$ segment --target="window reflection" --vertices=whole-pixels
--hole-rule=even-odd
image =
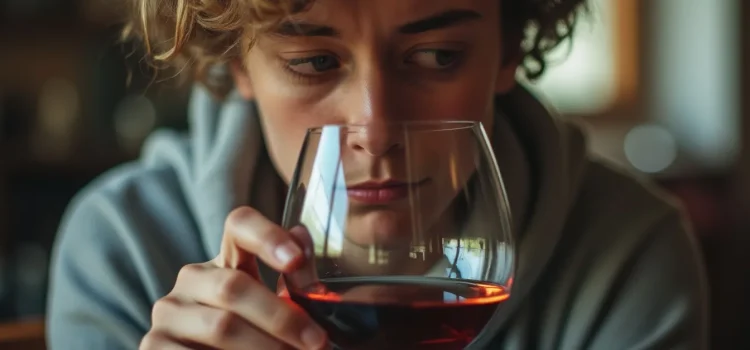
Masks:
[[[306,226],[313,240],[315,253],[317,256],[340,257],[343,246],[343,227],[345,227],[348,207],[348,201],[342,164],[340,158],[340,127],[334,126],[325,126],[322,131],[321,137],[311,175],[301,217],[302,224]]]

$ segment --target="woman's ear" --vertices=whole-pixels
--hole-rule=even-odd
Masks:
[[[496,78],[495,89],[496,94],[504,94],[510,91],[516,84],[516,76],[517,70],[520,64],[520,55],[514,55],[514,57],[508,59],[504,59],[499,68],[498,73]]]
[[[248,73],[240,59],[233,59],[229,64],[231,72],[235,85],[235,86],[242,97],[247,100],[250,100],[254,98],[254,94],[252,86],[252,82]]]
[[[502,31],[502,35],[504,39],[501,46],[501,60],[500,65],[496,79],[495,88],[496,94],[505,94],[515,87],[516,83],[516,74],[519,67],[523,61],[524,53],[522,46],[522,42],[524,37],[523,32],[518,30],[519,27],[513,26],[509,25],[504,27]]]

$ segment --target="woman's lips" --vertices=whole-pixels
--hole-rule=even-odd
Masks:
[[[348,187],[347,191],[349,198],[362,203],[369,204],[384,204],[406,198],[409,194],[409,192],[414,190],[424,182],[424,180],[416,183],[410,183],[390,180],[382,182],[368,182]]]

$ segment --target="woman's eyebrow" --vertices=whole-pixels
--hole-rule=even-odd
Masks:
[[[446,11],[407,23],[398,27],[398,32],[402,34],[417,34],[433,30],[442,29],[482,18],[481,14],[473,10],[455,9]],[[288,37],[340,37],[340,31],[333,27],[301,21],[286,21],[277,26],[273,32],[277,35]]]
[[[442,29],[469,21],[477,20],[482,18],[481,14],[473,10],[457,9],[445,11],[422,19],[420,19],[400,26],[398,31],[402,34],[416,34],[433,30]]]
[[[334,37],[340,37],[340,32],[334,28],[329,26],[310,23],[299,21],[288,21],[280,24],[273,32],[277,35],[288,37],[297,37],[304,36],[311,37],[315,36]]]

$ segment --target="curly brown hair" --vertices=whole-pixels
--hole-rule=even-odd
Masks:
[[[148,62],[158,68],[166,66],[176,68],[178,72],[190,73],[218,96],[223,96],[231,86],[231,82],[226,80],[212,80],[208,73],[211,67],[242,55],[240,44],[244,37],[252,40],[258,33],[271,28],[285,20],[289,15],[306,10],[314,0],[129,0],[129,8],[122,36],[123,40],[136,40],[144,46]],[[547,53],[572,37],[579,12],[587,9],[586,0],[499,0],[501,4],[506,57],[520,57],[522,70],[527,79],[534,80],[543,74],[547,65],[545,58]]]

